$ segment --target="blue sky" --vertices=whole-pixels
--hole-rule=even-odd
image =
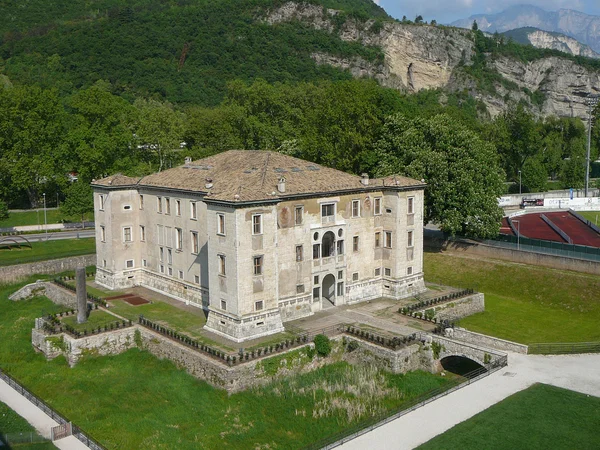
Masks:
[[[600,0],[473,0],[378,0],[374,2],[379,4],[393,17],[400,18],[404,15],[413,20],[419,13],[427,21],[434,19],[441,23],[448,23],[461,18],[465,18],[474,14],[499,12],[510,6],[518,4],[532,4],[540,7],[548,11],[553,11],[561,8],[578,10],[588,14],[600,15]]]

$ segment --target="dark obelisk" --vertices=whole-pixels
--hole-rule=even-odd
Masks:
[[[77,323],[81,324],[87,322],[87,303],[86,280],[86,273],[85,268],[76,268],[76,285],[77,307]]]

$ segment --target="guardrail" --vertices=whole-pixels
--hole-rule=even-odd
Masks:
[[[15,379],[0,369],[0,378],[19,393],[26,398],[60,425],[71,422],[70,421],[47,404],[44,401],[28,390]],[[85,433],[79,428],[73,425],[73,435],[88,447],[93,450],[105,450],[107,449]],[[76,428],[77,433],[74,432]]]
[[[600,353],[600,342],[585,342],[581,343],[537,343],[529,344],[528,349],[528,354],[540,354],[544,355],[561,354],[572,354],[595,353]]]
[[[429,391],[402,405],[394,411],[367,419],[341,432],[329,436],[306,447],[305,450],[315,450],[319,449],[328,450],[339,446],[409,413],[423,406],[486,377],[499,370],[507,365],[507,356],[504,356],[491,365],[479,368],[463,376],[466,380],[458,381],[451,381],[445,386]]]

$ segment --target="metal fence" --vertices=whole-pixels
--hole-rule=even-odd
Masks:
[[[60,425],[71,422],[69,420],[55,410],[34,394],[29,391],[16,380],[2,370],[0,368],[0,378],[35,405]],[[93,450],[106,450],[106,448],[87,435],[79,428],[73,425],[73,435],[82,442],[89,448]]]
[[[326,450],[337,447],[411,412],[446,395],[471,384],[499,370],[507,365],[507,356],[503,356],[494,362],[494,364],[479,368],[467,374],[463,375],[465,379],[461,381],[451,381],[445,386],[430,391],[402,405],[396,410],[390,413],[370,418],[340,432],[327,437],[306,447],[305,450],[313,450],[322,449]]]
[[[528,349],[528,354],[541,354],[545,355],[560,354],[572,354],[595,353],[600,353],[600,342],[585,342],[581,343],[539,343],[529,344]]]
[[[4,443],[4,444],[10,448],[10,446],[22,444],[33,444],[49,442],[49,440],[40,435],[36,432],[16,432],[14,433],[0,434],[0,444]]]

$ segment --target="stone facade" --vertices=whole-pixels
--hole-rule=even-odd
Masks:
[[[203,160],[138,180],[114,177],[94,183],[97,260],[96,282],[111,289],[122,289],[139,285],[161,292],[209,311],[206,329],[238,342],[283,331],[283,322],[311,315],[330,304],[341,305],[383,297],[400,298],[424,291],[422,264],[423,228],[423,184],[414,180],[396,178],[368,180],[271,152],[226,152],[211,159]],[[230,189],[236,177],[253,176],[259,169],[251,167],[236,174],[243,164],[261,165],[248,160],[247,154],[262,158],[266,155],[261,182],[276,180],[262,190],[253,185]],[[206,176],[206,185],[199,184],[190,172],[200,167],[198,176]],[[280,173],[295,177],[292,185],[286,189],[286,180]],[[238,167],[226,159],[229,153],[232,159],[241,158]],[[235,192],[243,192],[253,189],[244,200]],[[225,177],[221,191],[216,177]],[[189,189],[178,178],[188,177]]]
[[[81,256],[64,258],[44,261],[0,267],[0,280],[4,283],[14,283],[25,279],[33,274],[54,274],[70,270],[74,270],[78,267],[86,267],[96,264],[96,255],[87,255]]]

